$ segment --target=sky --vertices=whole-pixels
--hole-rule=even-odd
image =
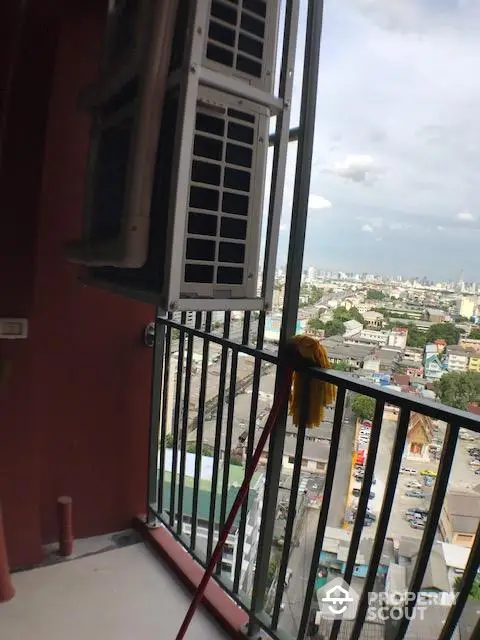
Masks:
[[[348,271],[368,271],[457,281],[462,270],[467,281],[480,281],[480,79],[480,2],[471,0],[325,0],[318,96],[307,235],[304,264]],[[279,249],[279,265],[286,262],[296,145],[290,145]],[[296,78],[292,111],[292,125],[298,122],[301,77]],[[297,57],[302,62],[304,37],[300,34]]]

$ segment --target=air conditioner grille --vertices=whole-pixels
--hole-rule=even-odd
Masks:
[[[246,76],[257,80],[263,77],[265,61],[265,43],[267,8],[266,2],[261,0],[239,0],[235,2],[228,0],[212,0],[210,11],[208,35],[206,46],[206,58],[211,61],[237,71]]]
[[[189,205],[185,251],[184,279],[186,283],[198,283],[214,285],[244,285],[247,277],[247,243],[250,222],[255,223],[252,207],[255,178],[254,174],[256,158],[255,151],[260,115],[251,109],[225,107],[217,102],[211,104],[200,100],[197,104],[190,175]]]

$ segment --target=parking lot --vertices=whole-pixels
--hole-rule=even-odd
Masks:
[[[417,460],[404,458],[401,467],[415,470],[416,474],[401,473],[398,479],[397,486],[388,528],[388,536],[407,536],[421,538],[423,531],[412,527],[405,517],[407,510],[418,507],[428,509],[433,487],[426,487],[420,471],[425,470],[438,471],[438,459],[432,454],[430,461]],[[378,515],[381,508],[396,432],[396,421],[383,421],[375,469],[375,483],[371,490],[376,496],[369,501],[369,508],[373,514]],[[450,477],[449,486],[461,487],[467,489],[480,483],[480,474],[475,474],[475,468],[471,467],[470,462],[473,458],[469,454],[467,450],[473,447],[480,447],[480,440],[476,436],[473,441],[469,440],[459,440]],[[405,493],[418,490],[407,485],[413,482],[423,485],[422,491],[426,494],[424,498],[409,497]],[[439,445],[443,444],[445,429],[445,424],[439,423],[437,435]],[[377,522],[372,522],[364,531],[365,536],[374,537]],[[354,507],[356,500],[351,493],[354,487],[361,487],[361,484],[352,478],[350,494],[350,504]]]

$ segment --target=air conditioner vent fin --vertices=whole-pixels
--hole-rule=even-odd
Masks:
[[[224,102],[227,106],[223,113],[212,114],[204,105],[205,97],[199,98],[196,107],[193,149],[190,172],[189,205],[186,233],[184,279],[186,283],[210,284],[214,289],[219,285],[230,285],[241,286],[246,284],[248,267],[247,242],[249,235],[259,225],[253,205],[256,154],[255,142],[258,138],[258,128],[262,119],[262,127],[267,120],[255,110],[241,106],[232,107],[232,96],[204,89],[208,101]]]
[[[260,80],[263,76],[265,71],[265,65],[272,63],[267,61],[265,54],[267,47],[265,46],[267,13],[267,3],[261,0],[239,0],[236,4],[221,0],[212,0],[210,11],[205,55],[207,60],[236,71],[250,79]]]

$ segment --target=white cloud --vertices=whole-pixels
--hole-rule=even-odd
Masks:
[[[407,230],[412,227],[411,226],[411,225],[405,222],[391,222],[388,224],[388,228],[392,231],[402,231]]]
[[[373,229],[378,229],[382,227],[383,225],[383,219],[381,218],[373,218],[366,216],[357,216],[357,218],[356,219],[365,223],[364,226],[367,226]]]
[[[470,222],[474,221],[475,220],[475,216],[471,213],[467,211],[463,212],[461,212],[457,214],[457,219],[461,221]]]
[[[343,160],[335,162],[332,169],[332,172],[343,178],[351,180],[355,182],[370,182],[374,180],[382,170],[376,164],[374,160],[370,155],[347,155]]]
[[[474,280],[478,275],[478,261],[474,250],[467,252],[464,247],[477,247],[480,240],[480,191],[476,167],[480,165],[480,122],[476,116],[480,109],[480,83],[473,81],[480,65],[480,20],[472,20],[472,13],[480,11],[479,0],[346,0],[331,3],[325,15],[322,37],[321,81],[322,95],[316,120],[312,174],[312,190],[324,193],[334,205],[335,216],[310,215],[310,227],[306,242],[306,259],[317,259],[316,234],[327,234],[331,241],[321,260],[323,266],[354,270],[405,271],[407,275],[420,274],[447,279],[454,277],[449,262],[439,260],[435,235],[449,233],[449,251],[453,260],[461,261],[467,279]],[[396,264],[387,238],[410,233],[412,245],[422,246],[405,265]],[[376,252],[353,252],[363,225],[366,230],[364,240],[383,236],[384,242],[375,245]],[[297,87],[292,116],[292,124],[298,121],[300,95]],[[473,218],[457,217],[458,212],[471,214]],[[299,51],[300,56],[305,42],[300,38]],[[375,219],[383,220],[383,226],[376,226]]]
[[[310,193],[308,205],[309,209],[318,209],[316,210],[324,209],[332,207],[332,203],[324,197]]]

